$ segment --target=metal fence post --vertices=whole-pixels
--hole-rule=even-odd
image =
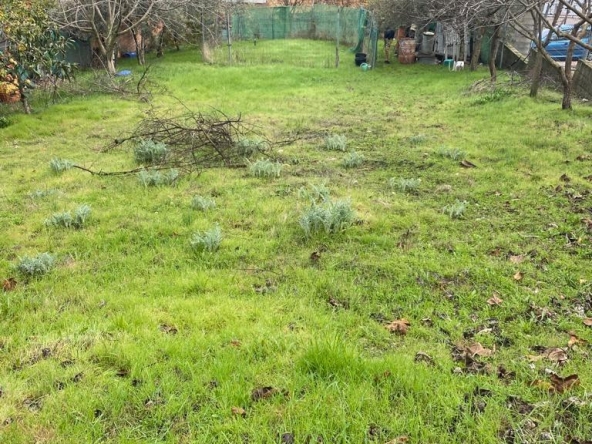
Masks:
[[[337,19],[336,40],[336,50],[335,63],[335,67],[338,68],[339,66],[339,52],[340,38],[341,12],[341,8],[343,7],[338,7],[337,12]]]
[[[228,56],[229,64],[232,64],[232,42],[231,38],[230,21],[230,15],[227,9],[226,14],[226,22],[227,36]]]

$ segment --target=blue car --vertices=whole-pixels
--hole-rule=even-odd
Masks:
[[[554,60],[561,61],[565,61],[570,40],[564,37],[559,37],[556,33],[551,31],[552,33],[551,37],[546,49],[549,54]],[[573,60],[588,59],[589,51],[580,45],[576,45],[573,51]],[[571,33],[573,29],[573,25],[562,25],[558,29],[564,33]],[[589,44],[590,40],[590,31],[582,38],[582,42]],[[550,31],[548,30],[542,32],[542,40],[545,41]],[[532,47],[535,47],[534,42]]]

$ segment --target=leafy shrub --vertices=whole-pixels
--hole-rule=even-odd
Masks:
[[[2,116],[0,116],[0,129],[5,128],[11,125],[11,121],[6,117]]]
[[[282,164],[265,159],[266,160],[258,160],[249,164],[249,173],[256,177],[264,177],[269,178],[276,177],[280,177],[282,169]]]
[[[443,213],[449,215],[449,217],[453,219],[457,219],[462,217],[466,209],[467,205],[467,201],[462,201],[456,200],[456,202],[448,205],[443,208]]]
[[[69,160],[57,158],[53,158],[50,162],[50,167],[54,174],[61,174],[61,173],[70,169],[74,166],[74,163]]]
[[[325,138],[325,144],[324,146],[326,150],[337,151],[346,151],[347,145],[347,138],[342,135],[330,135]]]
[[[155,170],[146,170],[144,169],[137,174],[138,179],[141,184],[145,187],[153,187],[167,185],[173,185],[180,175],[176,169],[171,169],[165,173]]]
[[[346,168],[356,168],[362,165],[364,161],[364,156],[360,154],[359,154],[355,151],[353,151],[348,154],[344,157],[342,165]]]
[[[258,153],[265,152],[268,147],[267,142],[261,139],[242,138],[237,141],[235,145],[237,149],[239,154],[245,157],[250,157]]]
[[[161,142],[155,142],[150,139],[141,139],[134,149],[134,159],[137,164],[157,164],[162,162],[165,160],[168,150],[166,145]]]
[[[54,266],[56,257],[48,253],[42,253],[34,257],[29,257],[27,256],[20,258],[19,262],[17,265],[17,270],[24,275],[33,277],[36,276],[40,276],[48,273]]]
[[[402,178],[398,179],[392,178],[389,181],[389,187],[396,189],[404,193],[409,193],[417,191],[421,183],[421,179],[417,178],[413,178],[407,179]]]
[[[91,212],[90,206],[86,205],[81,205],[74,211],[74,216],[69,212],[59,213],[55,213],[49,218],[45,220],[45,225],[49,226],[67,228],[72,228],[81,229],[85,224]]]
[[[427,142],[428,141],[428,137],[423,134],[419,134],[409,137],[407,140],[409,144],[413,147],[415,147],[423,144]]]
[[[28,196],[32,199],[37,199],[45,197],[56,193],[56,190],[52,189],[44,190],[38,190],[40,189],[28,193]]]
[[[298,197],[302,199],[308,199],[313,202],[321,202],[328,201],[330,197],[330,190],[324,183],[316,185],[312,184],[311,183],[310,188],[302,187],[298,190]]]
[[[350,201],[340,200],[342,201],[328,201],[320,205],[314,202],[301,216],[299,220],[300,225],[304,231],[306,236],[309,237],[313,234],[324,230],[327,234],[339,232],[351,225],[354,221],[355,213],[351,206]]]
[[[459,161],[465,159],[466,155],[467,154],[463,151],[457,148],[450,148],[443,146],[442,146],[438,148],[437,153],[439,156],[448,158],[454,161]]]
[[[220,228],[217,224],[216,226],[209,230],[204,232],[198,232],[194,233],[191,239],[190,244],[194,251],[199,252],[207,251],[209,252],[213,252],[218,250],[222,239],[222,233]]]
[[[215,208],[216,204],[214,199],[208,197],[198,196],[194,196],[191,202],[191,207],[196,210],[205,211]]]

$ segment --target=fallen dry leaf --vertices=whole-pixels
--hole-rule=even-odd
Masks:
[[[579,344],[585,344],[587,341],[580,338],[573,332],[568,333],[570,337],[568,343],[568,347],[571,348]]]
[[[465,168],[476,168],[476,165],[471,162],[467,160],[464,160],[460,162],[460,166],[464,167]]]
[[[280,439],[281,444],[294,444],[295,442],[294,434],[292,433],[283,433],[281,436],[281,441]]]
[[[16,288],[17,282],[15,278],[11,277],[9,278],[4,280],[2,286],[4,291],[6,292],[14,290]]]
[[[523,262],[525,258],[525,256],[523,255],[511,255],[509,258],[510,262],[515,264],[519,264]]]
[[[414,359],[415,362],[425,362],[430,365],[434,365],[435,363],[432,357],[428,355],[428,354],[421,351],[419,351],[416,355]]]
[[[238,339],[234,339],[230,341],[230,345],[236,348],[240,348],[241,346],[241,341],[237,340]]]
[[[487,300],[487,303],[491,306],[495,306],[500,305],[503,301],[504,300],[498,297],[500,296],[496,293],[494,293],[492,297]]]
[[[550,375],[550,380],[553,390],[559,393],[564,393],[565,391],[575,387],[580,384],[579,375],[575,374],[562,378],[555,374]]]
[[[278,389],[275,388],[270,386],[265,386],[267,387],[260,387],[253,390],[251,396],[252,401],[256,401],[269,398],[278,393]]]
[[[588,218],[585,218],[580,221],[585,224],[587,229],[590,230],[592,230],[592,219]]]
[[[493,350],[485,348],[479,343],[475,343],[468,347],[467,346],[467,351],[470,353],[471,357],[477,356],[488,357],[492,355],[493,354]]]
[[[567,174],[563,174],[560,176],[560,180],[564,182],[570,182],[571,180],[571,179]]]
[[[243,408],[239,407],[232,407],[231,410],[232,415],[244,417],[246,416],[246,412]]]
[[[159,327],[160,330],[164,333],[174,335],[178,333],[178,331],[176,327],[174,326],[165,324],[161,324]]]
[[[411,325],[409,321],[403,318],[401,319],[392,321],[392,322],[384,327],[392,333],[396,333],[400,335],[406,335],[407,331],[410,326]]]
[[[522,274],[519,270],[518,272],[516,272],[514,276],[513,275],[514,280],[519,281],[523,279],[523,272]]]
[[[565,363],[568,359],[568,357],[566,351],[560,348],[551,348],[546,351],[546,357],[550,360],[558,363],[561,364]]]
[[[584,325],[591,327],[592,327],[592,318],[584,318],[583,321]]]
[[[320,253],[317,251],[313,251],[310,256],[310,260],[313,264],[317,264],[319,261],[321,257],[321,253]]]
[[[405,444],[409,442],[409,438],[406,436],[400,436],[386,443],[387,444]]]

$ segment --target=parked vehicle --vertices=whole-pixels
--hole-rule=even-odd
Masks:
[[[545,41],[549,33],[552,32],[552,34],[546,49],[549,54],[554,60],[561,61],[565,61],[567,56],[567,52],[570,41],[568,38],[563,37],[559,37],[557,33],[549,30],[547,30],[542,32],[542,41]],[[573,51],[573,55],[572,56],[573,60],[587,59],[589,55],[589,51],[585,48],[579,45],[576,45]],[[563,25],[558,28],[562,33],[571,33],[573,30],[573,25]],[[582,39],[582,42],[589,44],[591,40],[590,35],[590,29]],[[532,47],[537,48],[533,41]]]

